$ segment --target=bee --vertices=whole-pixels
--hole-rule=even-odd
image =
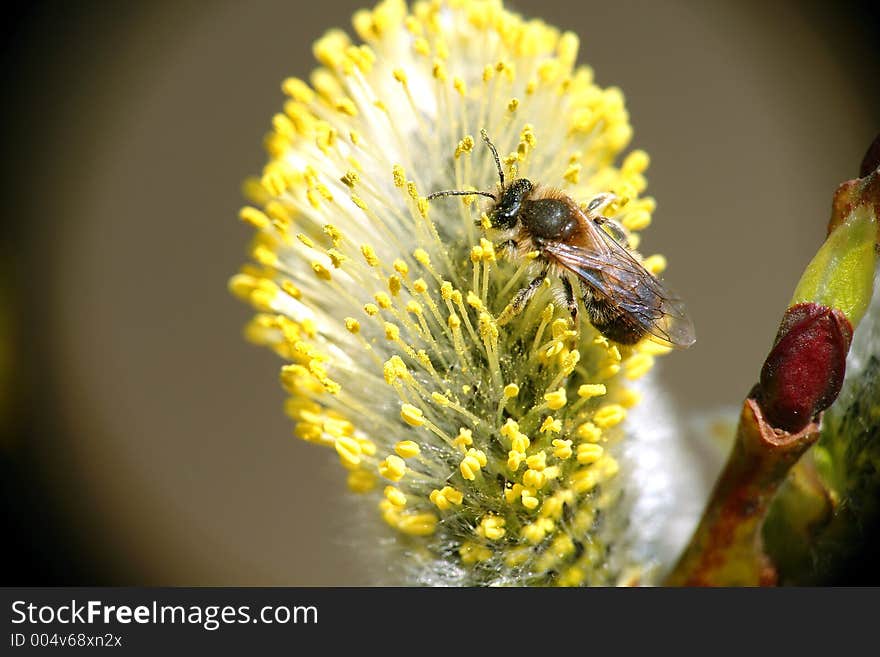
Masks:
[[[448,196],[478,195],[491,198],[494,202],[487,212],[492,229],[500,234],[501,240],[497,245],[521,257],[537,251],[540,274],[515,294],[508,307],[513,316],[521,312],[548,277],[553,276],[561,282],[566,305],[576,327],[579,313],[578,299],[582,303],[591,324],[610,341],[625,345],[635,344],[647,336],[672,347],[687,348],[695,342],[694,329],[683,302],[646,269],[625,245],[626,233],[620,225],[600,214],[615,198],[611,193],[598,194],[583,209],[569,196],[557,189],[521,177],[506,184],[498,153],[486,132],[481,130],[482,138],[492,153],[499,178],[498,192],[455,190],[438,191],[427,196],[428,200]]]

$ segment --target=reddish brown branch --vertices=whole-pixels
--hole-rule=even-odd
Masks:
[[[776,573],[762,550],[760,530],[769,504],[789,469],[818,438],[818,425],[812,422],[795,434],[776,430],[767,423],[756,400],[750,397],[743,405],[734,448],[710,499],[708,506],[688,548],[667,580],[668,585],[701,586],[751,586],[776,584]]]

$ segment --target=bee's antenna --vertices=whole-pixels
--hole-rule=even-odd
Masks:
[[[503,171],[500,163],[500,159],[496,148],[489,138],[486,130],[481,128],[481,134],[482,138],[491,151],[495,162],[500,181],[502,192],[504,189],[504,183],[505,181]]]
[[[479,195],[488,197],[497,200],[495,196],[489,192],[479,191],[455,190],[445,190],[432,193],[425,197],[426,199],[430,200],[441,197],[448,196],[464,196]]]

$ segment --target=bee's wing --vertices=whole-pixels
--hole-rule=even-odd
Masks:
[[[590,232],[574,244],[555,242],[544,243],[542,247],[566,269],[576,275],[590,287],[609,298],[654,337],[673,347],[690,347],[695,341],[694,327],[683,302],[667,289],[630,254],[628,250],[617,242],[603,230],[585,219],[590,224],[584,229]]]

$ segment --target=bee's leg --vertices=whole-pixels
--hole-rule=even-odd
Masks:
[[[563,276],[562,280],[567,307],[571,315],[574,327],[578,328],[578,306],[570,280],[567,276]]]
[[[614,240],[624,246],[628,246],[628,235],[626,231],[620,223],[614,220],[601,216],[597,216],[593,218],[595,225],[607,227],[609,232]]]
[[[548,269],[546,268],[525,287],[519,290],[497,319],[498,325],[504,325],[521,312],[547,277]]]
[[[583,280],[579,279],[580,294],[580,298],[583,304],[588,317],[591,323],[593,320],[593,315],[595,307],[593,293],[590,287]]]
[[[497,243],[493,246],[497,250],[507,249],[510,248],[515,249],[520,245],[517,241],[513,239],[509,239]]]

